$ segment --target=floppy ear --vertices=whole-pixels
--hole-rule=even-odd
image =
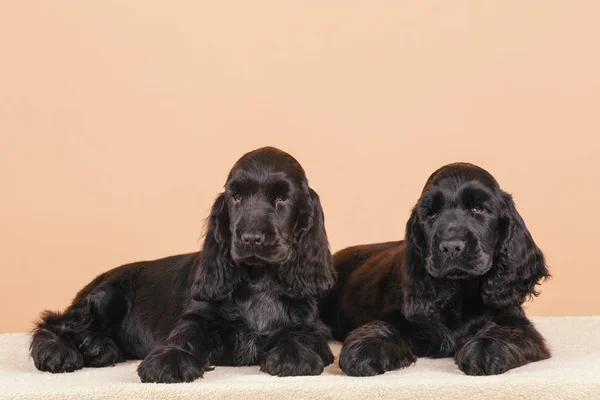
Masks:
[[[507,308],[519,306],[531,296],[537,296],[536,285],[542,280],[550,276],[545,263],[544,255],[535,243],[522,218],[517,211],[512,198],[509,194],[503,192],[502,197],[505,204],[498,226],[497,240],[494,257],[494,264],[482,286],[482,297],[485,303],[491,306],[499,308]]]
[[[240,279],[239,272],[234,265],[230,255],[231,243],[231,234],[229,228],[229,217],[224,193],[218,196],[212,207],[208,221],[207,231],[192,287],[192,296],[195,301],[219,301],[230,295]]]
[[[305,187],[308,193],[304,202],[299,211],[293,234],[294,234],[293,254],[287,264],[280,266],[278,273],[280,279],[291,288],[291,290],[301,297],[323,297],[331,288],[335,281],[335,271],[333,265],[333,258],[329,248],[324,222],[324,215],[318,195],[312,189]]]
[[[414,322],[433,319],[437,317],[441,308],[450,300],[454,293],[454,285],[450,282],[445,282],[436,281],[427,271],[425,267],[427,252],[428,241],[425,234],[417,211],[415,206],[406,225],[404,262],[402,272],[403,279],[402,283],[403,297],[403,314],[406,319]]]

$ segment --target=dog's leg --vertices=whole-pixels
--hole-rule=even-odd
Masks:
[[[322,348],[321,352],[325,351],[326,342],[320,337],[316,337],[307,332],[293,332],[287,331],[276,340],[273,347],[265,354],[260,363],[260,370],[275,376],[291,376],[314,375],[320,375],[323,371],[326,364],[322,356],[316,350],[316,346]]]
[[[121,352],[117,346],[107,335],[108,330],[118,324],[126,312],[127,304],[123,295],[110,284],[105,284],[89,290],[84,290],[85,294],[78,295],[71,306],[63,313],[45,311],[33,332],[30,350],[35,366],[40,370],[54,373],[69,372],[85,367],[98,367],[113,365],[124,360]]]
[[[215,321],[208,318],[205,312],[206,305],[204,304],[196,309],[188,310],[179,320],[165,341],[153,349],[138,367],[138,374],[143,382],[171,383],[190,382],[202,376],[209,366],[209,361],[212,350],[218,347],[221,339],[216,334]]]
[[[320,375],[326,366],[334,362],[334,358],[329,347],[330,331],[324,324],[320,323],[315,326],[293,331],[285,330],[272,340],[267,352],[265,353],[260,362],[261,370],[272,375],[283,376]]]
[[[511,369],[519,367],[525,364],[549,358],[550,353],[543,338],[521,311],[505,313],[489,322],[462,346],[456,354],[455,358],[457,366],[467,375],[492,375],[501,374]]]
[[[344,340],[339,361],[340,368],[349,376],[371,376],[403,368],[415,362],[416,358],[410,350],[404,339],[394,327],[384,321],[375,321],[366,324],[352,331]]]

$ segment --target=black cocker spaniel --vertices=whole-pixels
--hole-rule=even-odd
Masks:
[[[459,368],[468,375],[488,375],[499,374],[527,363],[550,358],[550,353],[542,337],[525,315],[521,305],[528,297],[537,295],[536,284],[549,276],[543,254],[534,242],[510,195],[502,191],[493,176],[481,168],[468,163],[455,163],[440,168],[430,176],[407,224],[404,241],[358,246],[342,250],[334,256],[338,282],[322,306],[322,317],[334,327],[334,336],[343,342],[339,363],[344,373],[354,376],[376,375],[410,365],[420,356],[433,357],[454,357]]]
[[[46,311],[34,332],[30,349],[36,367],[42,371],[67,372],[86,367],[102,367],[130,359],[143,359],[137,369],[142,381],[171,383],[193,381],[214,365],[245,365],[260,364],[262,371],[278,376],[317,375],[334,359],[327,342],[331,331],[319,320],[318,301],[334,283],[333,259],[329,249],[319,197],[309,186],[303,169],[293,157],[275,148],[267,147],[247,153],[233,167],[227,179],[224,193],[220,194],[212,207],[202,251],[158,260],[125,265],[100,275],[78,293],[71,305],[62,314]]]

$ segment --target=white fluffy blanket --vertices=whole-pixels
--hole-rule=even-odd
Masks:
[[[460,399],[600,399],[600,317],[552,317],[534,319],[536,325],[548,341],[553,351],[552,359],[527,365],[498,376],[482,377],[469,377],[458,370],[452,359],[419,359],[414,366],[375,377],[357,378],[344,376],[336,364],[329,366],[321,376],[282,378],[273,377],[259,371],[258,367],[219,367],[192,383],[168,385],[164,384],[141,384],[136,373],[137,360],[107,368],[87,369],[65,374],[51,374],[37,371],[28,355],[29,334],[0,334],[0,399],[131,399],[240,399],[247,400],[256,399],[291,400],[312,399],[431,399],[437,400]],[[335,354],[339,353],[340,343],[331,343]]]

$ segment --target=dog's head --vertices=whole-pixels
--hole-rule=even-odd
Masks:
[[[277,277],[293,291],[302,296],[322,295],[333,283],[333,264],[324,225],[324,216],[318,195],[310,188],[303,168],[291,155],[270,146],[247,153],[238,160],[230,172],[225,185],[225,191],[218,196],[211,210],[201,260],[193,290],[194,299],[218,300],[229,294],[241,278],[240,268],[271,267],[277,269]]]
[[[413,295],[420,290],[412,290],[423,284],[430,288],[430,293],[424,293],[419,297],[440,295],[440,287],[456,287],[450,281],[481,279],[482,299],[491,306],[508,307],[522,304],[529,295],[536,295],[535,287],[539,280],[548,276],[543,255],[533,240],[510,195],[501,190],[495,178],[482,168],[466,163],[455,163],[440,168],[430,176],[408,222],[406,232],[405,277],[408,300],[417,300]],[[415,301],[407,301],[407,307]]]

